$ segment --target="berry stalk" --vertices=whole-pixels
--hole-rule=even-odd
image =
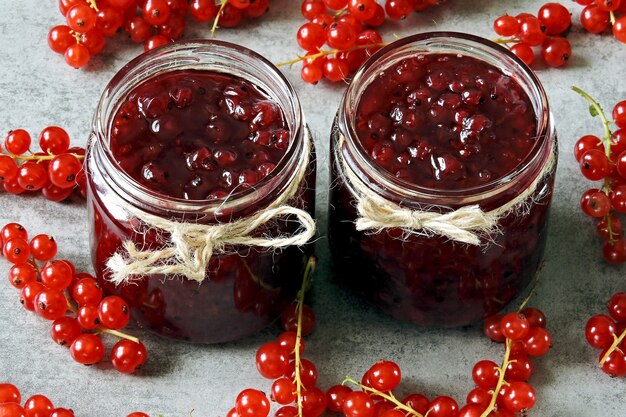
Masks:
[[[362,384],[350,377],[346,377],[342,383],[343,386],[347,383],[350,383],[360,388],[364,391],[369,392],[386,400],[393,404],[397,409],[401,410],[410,415],[417,417],[425,417],[425,416],[399,401],[393,394],[390,390],[389,393],[385,393],[376,389],[366,386]]]
[[[295,372],[296,398],[298,417],[303,417],[303,400],[302,391],[303,385],[301,377],[301,372],[302,366],[301,357],[302,329],[302,323],[305,293],[310,287],[312,276],[316,267],[316,258],[312,255],[309,259],[305,268],[302,286],[297,297],[297,327],[294,353],[295,357]]]

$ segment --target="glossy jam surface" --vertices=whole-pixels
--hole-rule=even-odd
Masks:
[[[404,181],[427,188],[451,190],[469,188],[502,178],[516,167],[528,154],[536,142],[536,117],[530,99],[518,82],[490,64],[472,57],[450,54],[422,54],[402,60],[380,74],[366,87],[359,101],[356,118],[356,128],[358,139],[372,160],[380,167]]]
[[[517,176],[506,191],[498,191],[489,185],[479,203],[486,211],[502,206],[525,190],[538,174],[553,148],[553,137],[537,137],[537,118],[528,96],[521,86],[490,64],[468,57],[444,54],[430,54],[407,59],[383,72],[368,86],[359,101],[358,112],[353,117],[358,137],[347,138],[365,148],[375,170],[385,170],[411,184],[441,190],[457,190],[484,184],[506,175],[538,148],[537,163],[526,172]],[[332,171],[329,204],[329,236],[335,276],[353,291],[395,317],[422,325],[439,326],[460,326],[479,320],[500,310],[528,285],[541,262],[546,240],[546,228],[554,181],[553,170],[544,176],[524,210],[510,212],[499,220],[499,232],[477,246],[456,243],[444,237],[406,234],[402,230],[391,228],[374,233],[356,231],[355,222],[358,217],[354,192],[346,181],[336,153],[345,151],[337,148],[338,138],[333,136]],[[400,195],[380,184],[374,184],[373,190],[385,190],[385,196],[400,204],[446,212],[450,200],[434,197],[422,202],[419,196]],[[365,178],[373,178],[363,166],[354,169]],[[534,147],[537,140],[546,146]]]
[[[230,75],[198,70],[177,70],[148,79],[133,89],[114,116],[110,144],[111,152],[123,170],[141,184],[165,196],[193,200],[202,200],[220,198],[241,189],[253,186],[272,171],[284,155],[290,141],[290,134],[281,109],[267,94],[251,83]]]

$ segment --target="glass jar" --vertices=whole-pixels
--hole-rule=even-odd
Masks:
[[[127,300],[138,323],[166,337],[193,342],[212,343],[229,341],[256,333],[274,321],[294,298],[300,286],[305,262],[312,251],[312,245],[274,250],[242,245],[228,246],[210,258],[204,279],[200,282],[169,274],[135,274],[129,282],[117,286],[112,284],[107,262],[112,255],[124,251],[123,242],[130,241],[143,250],[164,248],[170,234],[148,226],[131,213],[144,213],[164,219],[213,225],[236,221],[264,211],[296,181],[296,172],[306,172],[289,204],[312,215],[314,208],[315,165],[311,138],[295,91],[277,68],[260,55],[243,47],[219,41],[191,41],[162,47],[136,58],[117,73],[106,88],[97,107],[86,158],[87,188],[92,260],[97,277],[107,292],[120,295]],[[110,144],[113,118],[129,93],[142,82],[171,71],[200,70],[241,78],[261,90],[281,108],[291,136],[290,144],[272,172],[252,187],[213,200],[187,200],[159,194],[138,182],[121,169],[111,150]],[[254,231],[254,236],[274,236],[297,233],[299,223],[290,216],[284,216],[264,224]]]
[[[481,38],[465,34],[446,32],[420,34],[396,41],[373,55],[354,77],[342,99],[331,138],[331,184],[329,200],[329,238],[337,278],[358,294],[395,317],[422,325],[445,326],[459,326],[481,319],[500,310],[530,283],[540,265],[546,240],[546,226],[553,189],[556,163],[556,136],[545,93],[536,75],[507,49]],[[392,67],[404,59],[431,54],[452,54],[476,59],[495,67],[515,80],[528,96],[536,118],[536,140],[526,157],[501,178],[467,188],[441,188],[424,186],[398,178],[375,163],[358,138],[356,121],[359,103],[368,85],[392,72]],[[458,209],[478,207],[485,213],[511,203],[527,189],[530,194],[524,201],[499,218],[494,233],[478,233],[479,244],[461,243],[431,230],[408,230],[401,227],[384,227],[357,231],[357,219],[363,216],[357,207],[364,191],[404,209],[429,213],[449,213]],[[348,174],[358,179],[361,188],[356,189]],[[374,100],[381,100],[382,92],[375,89]]]

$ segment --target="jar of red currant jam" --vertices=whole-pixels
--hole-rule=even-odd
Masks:
[[[446,326],[464,325],[499,311],[531,282],[541,261],[546,239],[546,225],[553,188],[556,159],[556,138],[545,93],[536,75],[509,51],[487,40],[465,34],[440,32],[420,34],[396,41],[376,53],[355,75],[341,102],[332,138],[329,236],[337,277],[353,290],[395,317],[423,325]]]
[[[138,323],[170,338],[203,343],[225,342],[253,334],[272,323],[295,297],[302,281],[302,272],[312,249],[307,243],[316,229],[313,221],[315,168],[312,143],[296,93],[278,69],[261,56],[245,48],[216,40],[169,44],[139,57],[120,70],[108,85],[98,105],[86,159],[92,260],[98,277],[106,291],[125,297]]]

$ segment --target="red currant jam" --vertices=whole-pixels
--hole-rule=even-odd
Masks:
[[[364,91],[358,106],[356,121],[358,139],[373,161],[380,167],[400,179],[425,188],[450,190],[468,188],[499,179],[509,173],[526,157],[536,141],[536,117],[529,97],[514,79],[497,68],[483,61],[467,56],[451,54],[421,54],[400,61],[375,79]]]
[[[140,212],[178,222],[224,224],[246,218],[264,210],[291,189],[296,174],[306,168],[305,177],[287,204],[312,214],[314,206],[315,165],[299,102],[292,88],[277,69],[257,54],[239,46],[217,41],[198,41],[167,46],[141,56],[121,70],[110,83],[100,101],[86,158],[88,204],[91,227],[91,250],[95,271],[105,290],[123,297],[132,308],[132,315],[140,325],[167,337],[193,342],[210,343],[229,341],[256,333],[274,321],[293,300],[301,284],[303,268],[313,248],[289,246],[277,251],[253,246],[229,245],[211,255],[203,281],[199,282],[180,275],[150,274],[132,276],[131,282],[117,286],[111,283],[107,262],[114,253],[125,253],[124,243],[130,241],[140,250],[157,250],[171,246],[168,232],[145,224],[136,213]],[[300,225],[287,215],[270,221],[252,231],[254,236],[262,237],[294,234]]]
[[[329,235],[336,277],[355,292],[395,317],[424,325],[447,326],[464,325],[499,311],[530,282],[540,263],[545,245],[547,216],[553,189],[554,169],[550,159],[556,145],[545,94],[536,76],[504,49],[471,35],[447,33],[419,34],[402,40],[383,49],[362,67],[351,83],[340,106],[331,149],[332,168],[329,204]],[[362,231],[357,231],[358,201],[364,194],[354,187],[346,170],[360,179],[370,193],[405,209],[443,213],[476,204],[485,212],[506,205],[539,180],[537,188],[524,203],[505,213],[498,221],[498,231],[490,235],[481,234],[481,245],[464,244],[436,234],[391,227]]]
[[[111,137],[111,150],[122,170],[144,186],[166,196],[191,200],[200,200],[220,198],[240,189],[253,186],[272,171],[283,156],[289,144],[290,135],[281,110],[277,103],[251,83],[237,77],[199,70],[178,70],[159,75],[137,86],[128,96],[113,119],[114,126]]]

